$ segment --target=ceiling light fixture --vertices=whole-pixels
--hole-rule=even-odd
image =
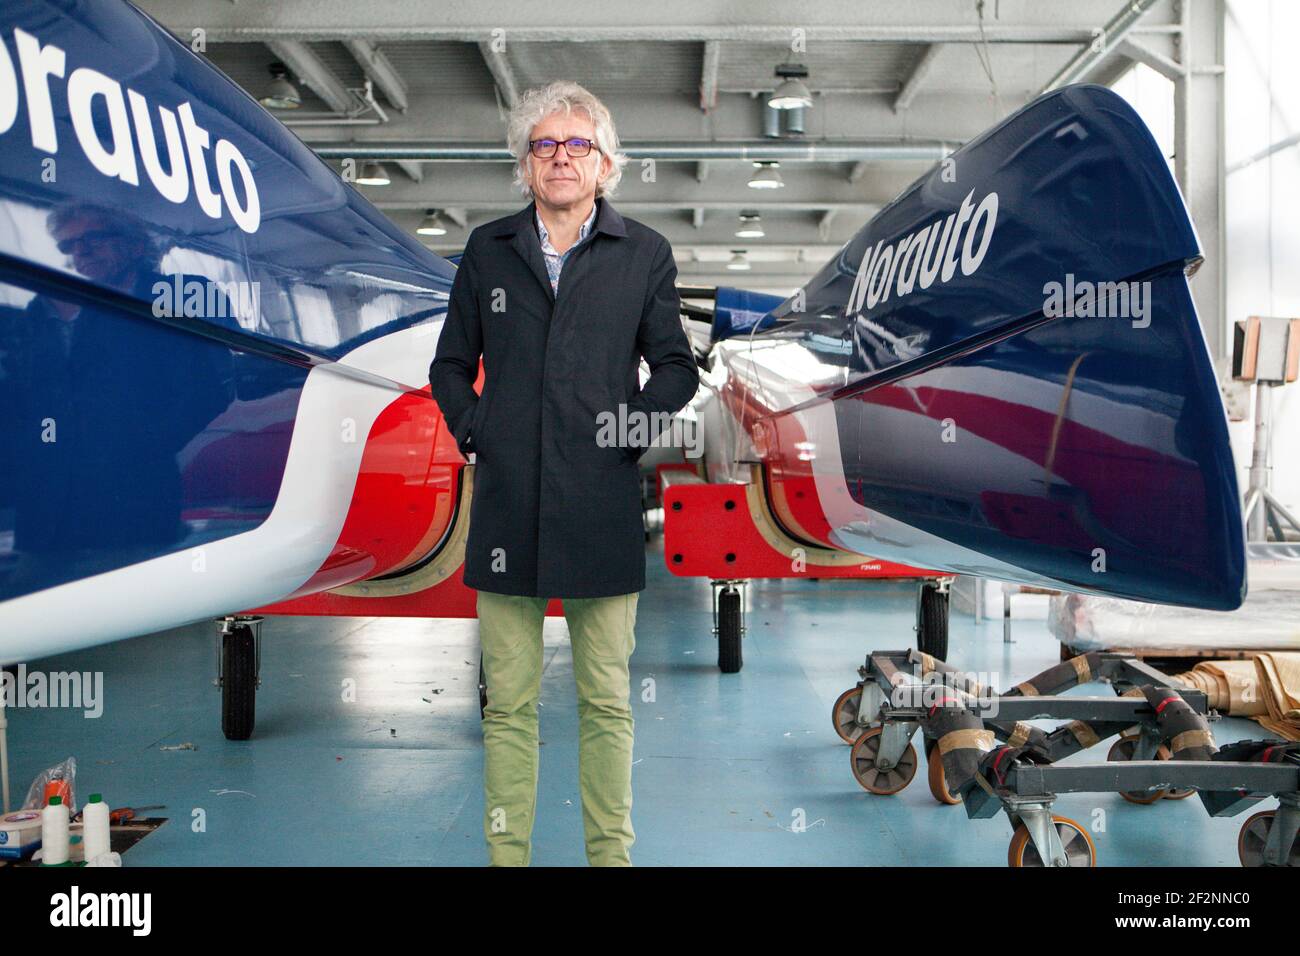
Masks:
[[[769,98],[768,105],[779,110],[787,110],[799,108],[809,108],[813,106],[813,96],[803,81],[808,77],[808,69],[801,64],[786,63],[776,67],[775,74],[781,81]]]
[[[302,103],[301,95],[293,83],[289,80],[287,68],[284,63],[278,61],[270,64],[268,69],[272,79],[266,90],[266,94],[259,99],[260,103],[269,109],[280,110],[291,110],[299,108]]]
[[[758,212],[748,211],[739,214],[739,225],[735,233],[737,238],[763,238],[765,234]]]
[[[732,271],[749,271],[751,267],[744,251],[738,250],[733,250],[732,256],[726,265],[726,269]]]
[[[784,187],[784,183],[779,173],[779,163],[772,161],[767,162],[753,162],[755,172],[747,183],[750,188],[761,189],[775,189]]]
[[[416,230],[417,234],[431,236],[441,236],[447,234],[447,230],[443,224],[436,210],[430,209],[426,213],[424,218]]]
[[[390,184],[391,180],[386,170],[382,164],[374,161],[364,163],[361,172],[356,181],[358,184],[368,186],[386,186]]]

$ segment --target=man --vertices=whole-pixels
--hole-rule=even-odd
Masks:
[[[680,322],[675,266],[669,243],[652,229],[618,215],[609,201],[625,163],[610,114],[598,99],[575,83],[559,82],[527,93],[511,113],[507,140],[517,160],[516,182],[533,202],[520,212],[473,230],[461,262],[430,374],[431,390],[463,452],[477,454],[464,580],[476,591],[488,700],[483,721],[485,756],[485,831],[492,865],[528,865],[536,795],[542,628],[548,598],[561,597],[571,637],[580,716],[580,780],[587,858],[594,865],[629,865],[633,722],[629,704],[629,671],[637,598],[646,577],[638,459],[654,436],[636,432],[683,407],[695,393],[699,372]],[[620,441],[607,441],[610,420],[629,423]],[[638,364],[644,356],[652,373],[638,391]],[[473,392],[481,355],[485,377],[481,397]]]

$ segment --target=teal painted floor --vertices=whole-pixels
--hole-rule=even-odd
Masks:
[[[112,806],[165,804],[171,821],[124,856],[126,865],[481,865],[487,861],[481,834],[481,755],[476,696],[477,652],[474,621],[279,618],[265,624],[256,734],[251,742],[229,743],[220,733],[212,624],[194,625],[28,665],[48,671],[103,671],[105,714],[96,720],[68,710],[9,710],[11,771],[18,801],[35,772],[72,754],[79,761],[79,794],[102,791]],[[831,730],[830,708],[870,649],[909,646],[914,612],[912,588],[886,582],[763,582],[752,587],[743,673],[720,675],[710,630],[708,584],[671,578],[656,544],[648,555],[649,583],[640,600],[633,671],[637,728],[634,817],[637,865],[1004,865],[1010,830],[1005,817],[971,822],[960,808],[936,805],[921,773],[905,791],[890,798],[861,791],[850,775],[848,749]],[[1061,797],[1054,810],[1092,827],[1101,865],[1235,865],[1239,819],[1210,819],[1196,798],[1136,807],[1112,793]],[[541,722],[543,741],[534,864],[584,864],[577,783],[576,714],[571,659],[563,621],[548,622]],[[1016,622],[1014,645],[1002,644],[1000,621],[980,625],[954,612],[949,660],[1006,687],[1058,661],[1058,646],[1041,622]],[[1253,722],[1230,719],[1213,724],[1219,742],[1263,734]],[[344,681],[355,687],[355,702],[344,702]],[[196,750],[163,750],[186,742]]]

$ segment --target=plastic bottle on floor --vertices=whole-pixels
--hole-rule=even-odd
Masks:
[[[64,804],[61,796],[53,796],[42,812],[42,863],[47,866],[66,865],[69,861],[69,835],[70,821],[68,808]]]
[[[111,852],[110,824],[110,808],[99,793],[90,794],[89,801],[83,809],[83,834],[84,860],[89,863],[104,854]]]

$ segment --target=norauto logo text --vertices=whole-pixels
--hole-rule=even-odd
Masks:
[[[957,211],[889,244],[880,239],[863,257],[848,302],[848,315],[859,314],[889,300],[906,296],[916,288],[926,289],[936,282],[947,283],[959,268],[964,276],[970,276],[979,268],[990,246],[996,225],[999,199],[996,192],[989,192],[976,207],[971,190]]]
[[[229,140],[219,138],[213,145],[210,133],[196,122],[190,103],[180,103],[174,111],[159,104],[157,110],[168,161],[163,165],[150,104],[143,95],[93,68],[81,67],[69,71],[65,51],[18,28],[13,33],[18,59],[16,66],[5,44],[0,41],[0,135],[9,133],[17,120],[21,91],[26,107],[33,148],[54,156],[59,148],[52,97],[65,95],[74,134],[87,159],[102,174],[138,187],[142,172],[159,194],[172,203],[184,204],[192,193],[201,210],[212,219],[221,219],[225,208],[239,228],[251,234],[260,226],[260,205],[256,184],[247,160]],[[101,137],[93,116],[97,108],[107,119],[107,139]],[[213,191],[209,170],[209,149],[220,191]],[[236,176],[242,184],[242,203],[235,187]]]

